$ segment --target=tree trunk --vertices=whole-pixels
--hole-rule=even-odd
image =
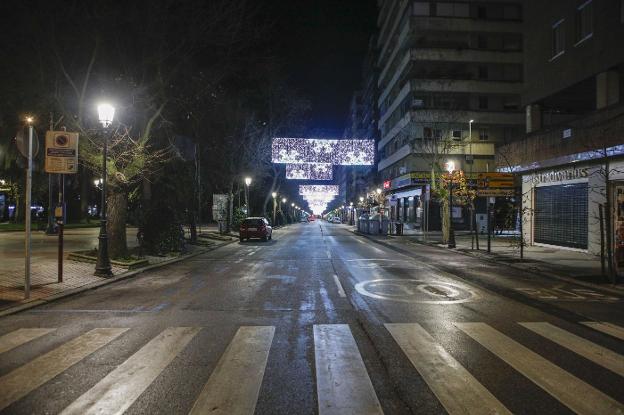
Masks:
[[[127,193],[117,189],[113,189],[107,196],[107,218],[108,248],[110,257],[113,258],[123,257],[127,255],[126,225],[127,209]]]

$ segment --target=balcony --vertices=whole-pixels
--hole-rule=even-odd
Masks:
[[[416,122],[437,123],[458,123],[467,122],[472,119],[479,124],[504,125],[524,125],[525,121],[523,112],[493,111],[459,110],[431,109],[416,109],[411,111],[412,114],[411,119]]]
[[[496,152],[496,166],[501,169],[511,169],[515,171],[525,171],[545,167],[549,167],[596,158],[602,155],[600,149],[606,149],[618,145],[624,144],[624,105],[617,105],[602,110],[593,112],[580,118],[565,122],[528,134],[525,138],[500,147]],[[568,138],[564,138],[564,132],[571,134]]]
[[[378,171],[381,171],[389,166],[390,166],[408,156],[411,152],[411,148],[409,144],[406,144],[389,156],[379,161],[378,166]]]
[[[514,21],[503,21],[481,20],[468,19],[444,17],[428,17],[412,16],[410,25],[415,32],[428,32],[437,31],[456,32],[511,33],[522,33],[522,22]]]
[[[490,63],[497,63],[520,64],[523,62],[522,52],[513,52],[495,51],[475,49],[460,49],[438,48],[412,48],[409,52],[412,60],[461,62]]]
[[[442,79],[413,79],[410,81],[412,91],[433,92],[445,92],[468,93],[493,94],[520,94],[522,89],[522,82],[509,82],[478,80],[464,80]]]

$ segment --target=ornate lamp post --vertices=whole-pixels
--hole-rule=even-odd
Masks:
[[[276,224],[276,212],[277,202],[276,200],[277,194],[276,192],[272,192],[273,206],[273,210],[272,225],[275,226]]]
[[[455,248],[456,246],[455,238],[452,220],[452,214],[453,204],[452,200],[453,184],[453,172],[455,169],[455,165],[453,161],[447,161],[447,170],[449,173],[449,233],[448,248]]]
[[[108,140],[108,129],[114,118],[115,108],[109,104],[102,104],[97,107],[99,121],[102,125],[104,133],[102,168],[102,184],[101,199],[100,220],[100,230],[98,238],[98,254],[95,272],[95,276],[108,277],[113,276],[108,250],[107,219],[107,204],[106,200],[107,190],[107,162]]]
[[[251,216],[251,212],[249,202],[249,187],[252,181],[251,177],[245,177],[244,181],[245,183],[245,200],[247,211],[247,216]]]

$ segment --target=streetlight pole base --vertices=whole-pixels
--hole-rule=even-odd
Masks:
[[[452,228],[450,229],[449,230],[449,235],[448,248],[456,248],[455,234],[453,228]]]
[[[108,252],[108,238],[106,228],[107,220],[101,220],[101,224],[100,233],[98,237],[99,244],[98,245],[98,254],[95,272],[94,273],[95,276],[103,277],[107,278],[113,276],[112,268],[109,257]]]

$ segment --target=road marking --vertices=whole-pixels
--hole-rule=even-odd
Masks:
[[[434,393],[449,414],[512,414],[509,410],[500,402],[456,360],[441,346],[434,339],[420,324],[407,324],[393,323],[384,325]]]
[[[0,378],[0,411],[12,403],[21,398],[72,366],[81,360],[110,342],[128,330],[127,328],[96,328],[70,341],[16,369]]]
[[[578,414],[624,414],[624,405],[615,400],[540,356],[534,352],[484,323],[454,323],[457,327],[544,390],[570,409]]]
[[[121,414],[129,407],[166,367],[184,348],[195,335],[199,332],[200,328],[186,327],[173,327],[164,330],[90,389],[62,411],[62,414]]]
[[[54,328],[22,328],[6,334],[0,337],[0,354],[47,334],[55,330]]]
[[[329,250],[329,249],[326,248],[326,255],[328,259],[331,259],[331,254]]]
[[[335,274],[334,273],[333,278],[335,283],[337,287],[338,293],[340,297],[346,297],[346,294],[340,281],[337,275]]]
[[[617,338],[624,341],[624,328],[611,323],[605,322],[580,322],[584,325],[601,332]]]
[[[201,392],[189,414],[216,414],[241,415],[254,413],[267,361],[275,330],[274,326],[258,326],[248,327],[244,326],[239,328],[236,334],[228,346]]]
[[[519,324],[528,329],[542,336],[605,368],[610,370],[619,375],[624,377],[624,356],[610,350],[578,336],[546,322],[528,322]]]
[[[354,339],[347,324],[331,324],[329,325],[314,325],[314,339],[319,415],[350,414],[384,414]]]

